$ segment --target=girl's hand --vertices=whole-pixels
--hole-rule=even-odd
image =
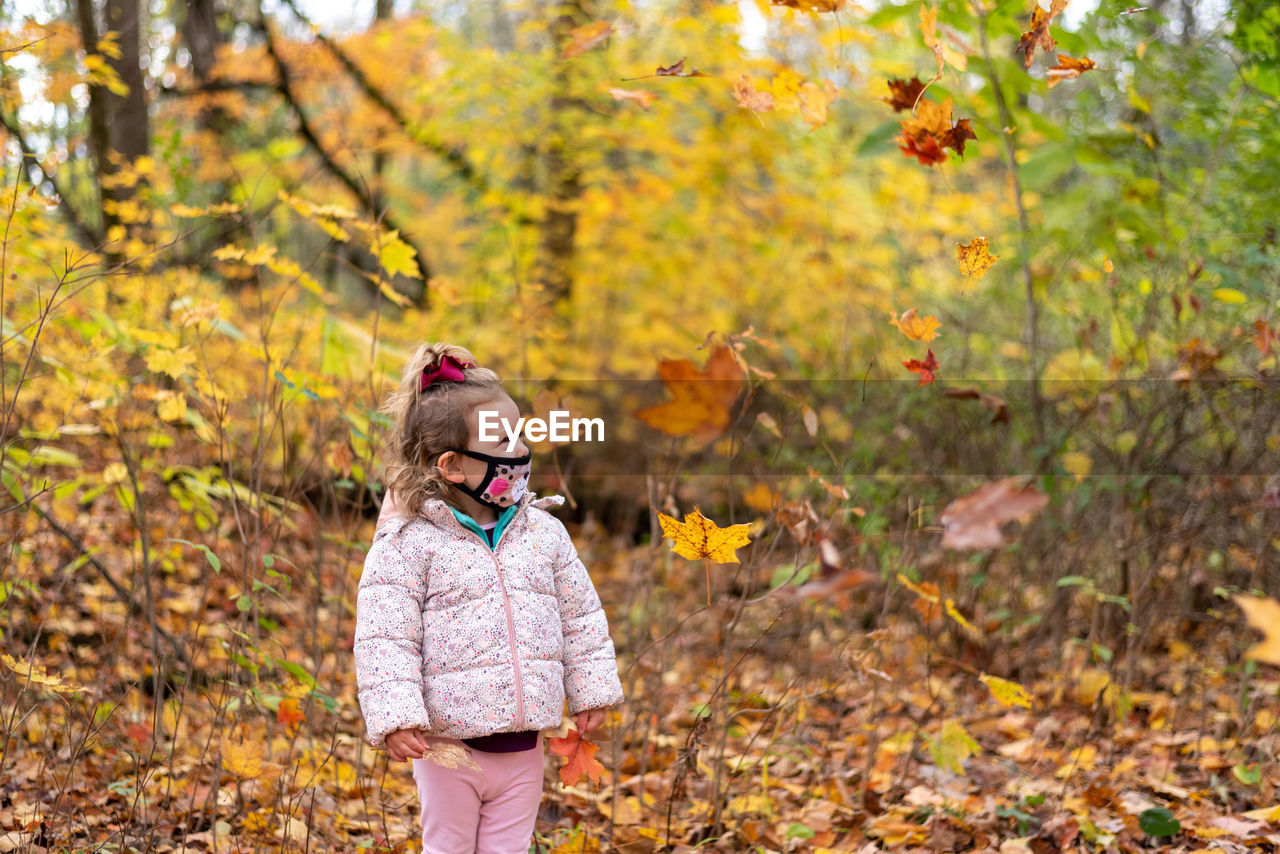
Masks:
[[[584,736],[600,726],[604,722],[605,716],[605,709],[593,709],[580,712],[575,716],[575,724],[578,731]]]
[[[385,741],[390,756],[393,761],[400,761],[412,758],[422,758],[427,750],[427,744],[417,729],[399,729],[387,735]]]

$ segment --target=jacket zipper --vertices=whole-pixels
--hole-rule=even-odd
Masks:
[[[510,597],[501,574],[501,568],[497,553],[501,540],[501,535],[491,549],[487,542],[483,543],[493,557],[500,588],[503,595],[515,680],[516,706],[516,724],[518,730],[525,726],[522,679],[516,640],[513,614]],[[454,523],[473,536],[477,536],[454,518]],[[503,531],[503,536],[516,520],[514,516]]]

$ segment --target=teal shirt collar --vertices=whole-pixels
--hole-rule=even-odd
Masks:
[[[499,514],[495,529],[492,549],[496,550],[498,544],[505,529],[514,516],[520,503],[516,503],[502,510]],[[470,515],[451,507],[450,511],[463,526],[477,534],[485,544],[489,544],[488,538],[484,530]]]

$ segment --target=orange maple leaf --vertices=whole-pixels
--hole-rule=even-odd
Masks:
[[[301,709],[297,698],[290,697],[281,700],[277,708],[277,722],[291,727],[302,723],[305,719],[305,714]]]
[[[550,752],[567,758],[558,772],[565,787],[575,785],[584,775],[598,785],[604,767],[593,755],[599,750],[598,746],[584,739],[578,730],[570,729],[566,737],[552,737],[547,740]]]
[[[719,344],[709,357],[704,370],[700,370],[688,360],[661,360],[658,369],[660,377],[673,399],[667,402],[633,412],[645,423],[671,436],[689,435],[698,441],[707,441],[722,433],[729,425],[731,408],[741,392],[745,376],[730,347]]]
[[[896,319],[891,312],[889,322],[911,340],[929,341],[938,337],[937,329],[941,326],[936,316],[919,317],[914,307],[905,311]]]
[[[1032,12],[1029,30],[1022,35],[1013,53],[1024,52],[1024,68],[1029,69],[1032,63],[1035,49],[1038,46],[1047,53],[1056,46],[1056,42],[1049,32],[1050,21],[1067,7],[1067,0],[1051,0],[1051,6],[1048,11],[1044,10],[1037,0]]]
[[[933,382],[939,365],[931,349],[928,349],[926,360],[922,361],[915,359],[903,362],[904,366],[908,368],[909,371],[921,374],[918,386],[922,386]]]
[[[1061,54],[1057,54],[1058,64],[1051,67],[1047,73],[1048,88],[1053,88],[1056,84],[1065,80],[1077,78],[1086,71],[1094,69],[1096,65],[1091,59],[1084,57],[1077,59]]]

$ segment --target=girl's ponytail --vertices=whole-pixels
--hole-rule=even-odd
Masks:
[[[436,465],[439,455],[450,448],[467,447],[470,442],[470,415],[475,406],[495,400],[503,391],[500,378],[492,370],[478,366],[471,352],[460,346],[439,342],[420,345],[406,364],[400,384],[380,409],[393,420],[393,437],[391,442],[386,482],[388,493],[394,492],[397,504],[410,514],[417,514],[428,499],[439,498],[461,509],[454,486],[444,478]]]

